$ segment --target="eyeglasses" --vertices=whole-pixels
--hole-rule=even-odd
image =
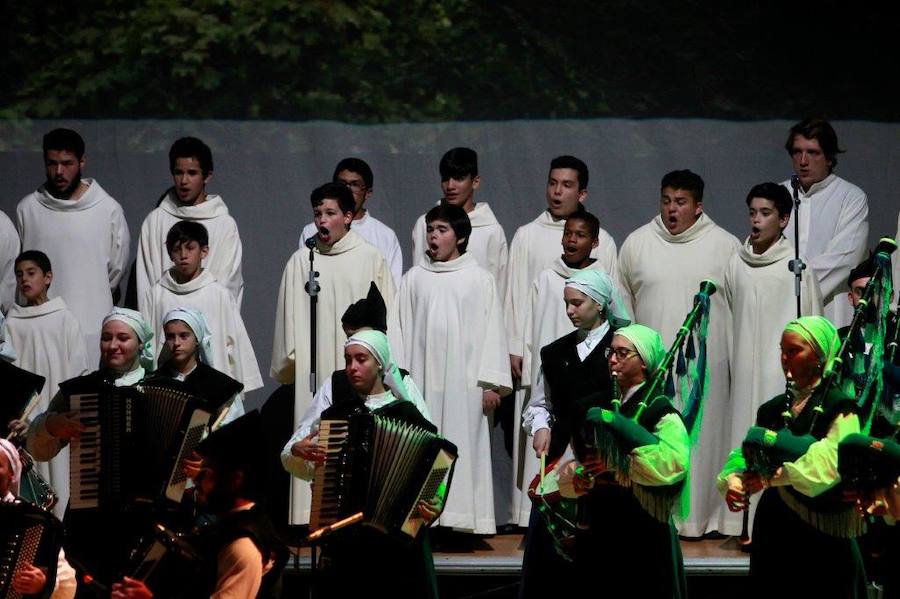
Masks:
[[[350,181],[340,180],[341,184],[342,183],[352,190],[357,191],[366,190],[367,188],[364,182],[354,181]]]
[[[638,353],[634,350],[630,350],[625,348],[615,348],[609,347],[604,350],[604,356],[608,359],[614,354],[619,361],[623,361]]]

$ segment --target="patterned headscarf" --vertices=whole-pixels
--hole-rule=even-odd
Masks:
[[[583,293],[598,303],[607,315],[607,319],[613,327],[621,327],[631,323],[630,316],[618,292],[615,284],[606,272],[596,269],[583,269],[574,272],[565,282],[565,286],[573,288]]]
[[[115,320],[123,322],[129,326],[135,333],[141,345],[139,352],[139,358],[140,364],[145,370],[149,371],[153,367],[154,359],[154,352],[153,345],[151,341],[154,335],[153,330],[140,313],[131,309],[115,307],[103,320],[103,326],[111,321]]]

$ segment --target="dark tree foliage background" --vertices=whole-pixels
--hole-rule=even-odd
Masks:
[[[3,5],[0,98],[0,117],[324,119],[363,123],[532,118],[647,117],[785,118],[817,113],[836,119],[898,120],[900,105],[896,98],[897,52],[893,21],[873,4],[828,2],[636,2],[632,0],[572,0],[510,3],[468,0],[379,0],[294,2],[287,0],[113,0],[69,2],[7,2]]]

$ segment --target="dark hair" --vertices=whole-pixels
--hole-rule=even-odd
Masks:
[[[356,208],[354,199],[352,193],[348,187],[342,183],[338,183],[328,182],[314,189],[311,195],[311,205],[314,208],[322,204],[325,199],[332,199],[337,201],[342,213],[350,212],[354,213]]]
[[[366,162],[359,158],[353,157],[349,157],[341,160],[335,168],[332,179],[332,183],[340,183],[338,176],[340,172],[346,170],[361,175],[367,188],[372,188],[374,181],[373,173],[370,167]]]
[[[704,181],[700,176],[689,170],[685,169],[672,171],[668,173],[662,178],[661,185],[661,189],[668,187],[677,190],[682,190],[691,192],[696,202],[703,202]]]
[[[595,215],[585,210],[577,211],[567,217],[566,222],[573,221],[580,221],[586,224],[591,234],[591,239],[598,239],[600,227],[599,219]]]
[[[587,166],[582,160],[570,155],[562,155],[551,160],[550,167],[550,171],[557,169],[574,169],[577,173],[579,191],[586,189],[588,185],[589,177],[589,171]]]
[[[778,211],[780,217],[789,216],[792,211],[793,203],[789,191],[782,185],[772,182],[765,182],[754,186],[747,195],[746,202],[747,206],[749,207],[753,198],[763,198],[772,201]]]
[[[818,118],[807,118],[791,127],[785,146],[789,155],[793,155],[793,144],[796,136],[800,135],[807,139],[816,139],[826,157],[831,163],[830,172],[838,165],[837,154],[845,152],[839,148],[836,132],[826,119]]]
[[[204,142],[197,138],[193,137],[182,137],[174,142],[170,149],[169,154],[170,172],[174,170],[177,158],[194,158],[199,162],[202,173],[204,177],[208,176],[213,170],[213,162],[211,150]]]
[[[425,218],[426,225],[438,220],[447,222],[451,227],[458,240],[465,240],[459,245],[460,253],[465,253],[470,237],[472,229],[470,220],[464,209],[458,206],[442,203],[427,211]]]
[[[166,246],[167,252],[171,254],[177,245],[193,241],[197,242],[201,247],[207,247],[209,244],[208,232],[205,226],[199,222],[182,220],[175,223],[168,232],[166,238]]]
[[[48,150],[65,151],[73,152],[79,161],[84,157],[85,145],[83,138],[74,130],[62,128],[58,128],[46,133],[43,137],[43,151],[45,158]]]
[[[442,181],[451,178],[464,178],[468,176],[474,177],[478,175],[478,167],[477,154],[474,150],[464,147],[458,147],[450,149],[444,154],[439,163],[439,170]]]
[[[48,256],[44,252],[37,250],[28,250],[21,253],[15,258],[14,267],[24,261],[32,261],[46,274],[52,271],[51,263]]]

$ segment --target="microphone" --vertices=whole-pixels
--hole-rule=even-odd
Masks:
[[[311,250],[315,247],[316,243],[316,236],[318,235],[314,235],[314,236],[307,238],[304,243],[307,248]]]
[[[800,180],[799,176],[795,173],[792,173],[791,177],[790,178],[791,186],[794,191],[798,190],[800,186]]]

